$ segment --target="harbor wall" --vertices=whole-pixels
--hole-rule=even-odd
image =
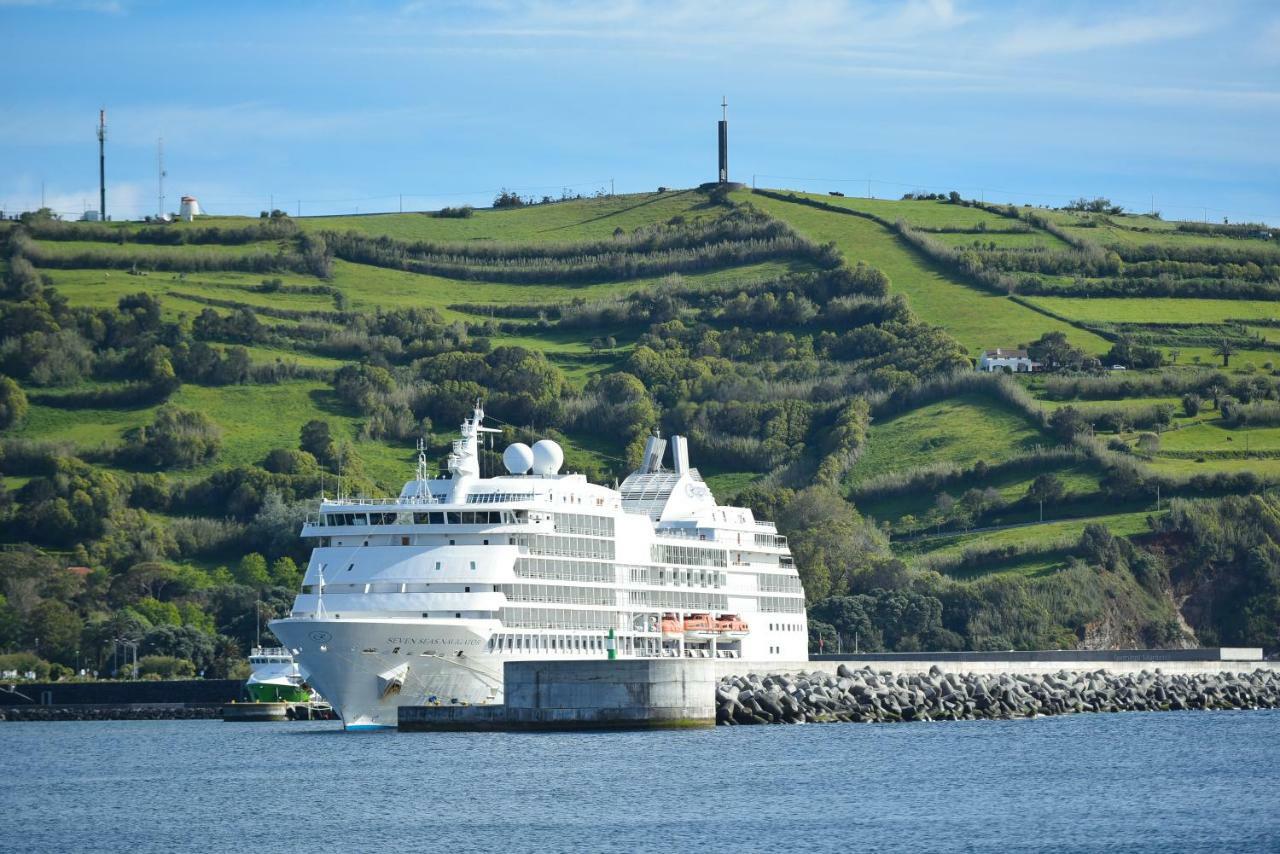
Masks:
[[[109,706],[147,704],[174,704],[216,707],[240,697],[243,680],[225,679],[205,679],[201,680],[113,681],[81,682],[0,682],[0,707],[40,705],[70,706],[81,705]]]

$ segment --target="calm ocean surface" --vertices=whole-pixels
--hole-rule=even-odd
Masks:
[[[340,733],[333,724],[229,724],[211,722],[0,723],[0,851],[179,851],[590,851],[659,852],[842,851],[1280,851],[1280,711],[1093,715],[1006,722],[720,728],[708,731],[558,734],[454,734]]]

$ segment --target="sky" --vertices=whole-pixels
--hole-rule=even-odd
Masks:
[[[488,205],[500,187],[535,196],[684,187],[715,179],[720,98],[729,99],[730,178],[756,185],[894,198],[911,191],[950,191],[990,201],[1059,205],[1081,196],[1106,196],[1130,210],[1159,210],[1166,218],[1280,222],[1280,2],[1037,2],[810,0],[791,4],[760,0],[499,0],[381,3],[218,2],[193,4],[124,0],[0,0],[0,209],[12,213],[46,204],[71,217],[97,204],[97,110],[107,109],[108,214],[131,219],[158,211],[157,140],[163,139],[167,211],[189,193],[210,213],[252,214],[271,206],[306,215],[429,209],[458,204]]]

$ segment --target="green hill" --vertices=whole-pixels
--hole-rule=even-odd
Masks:
[[[0,511],[9,551],[0,554],[0,652],[23,649],[55,619],[87,645],[126,624],[142,638],[166,625],[205,636],[249,637],[239,608],[251,594],[285,608],[306,548],[295,539],[297,520],[321,489],[383,494],[399,490],[423,436],[437,470],[469,402],[480,396],[509,440],[555,435],[565,443],[569,467],[603,480],[626,474],[652,429],[683,433],[719,498],[746,501],[790,530],[810,597],[902,595],[940,602],[941,621],[915,633],[918,645],[994,647],[1097,643],[1097,625],[1129,643],[1177,643],[1175,602],[1145,571],[1171,498],[1252,494],[1280,479],[1280,387],[1272,373],[1279,344],[1280,244],[1271,231],[1167,222],[1148,216],[1003,207],[941,197],[887,201],[776,192],[682,190],[471,211],[306,218],[212,218],[178,224],[67,224],[34,215],[6,228],[0,324]],[[982,349],[1028,347],[1054,371],[1007,377],[974,373]],[[1262,643],[1203,610],[1193,628],[1203,638]],[[155,572],[173,581],[130,587],[120,579]],[[262,575],[244,553],[262,553],[273,568]],[[93,574],[67,576],[66,564],[89,566]],[[1132,600],[1119,611],[1105,604],[1117,594]],[[1107,577],[1123,563],[1127,581]]]

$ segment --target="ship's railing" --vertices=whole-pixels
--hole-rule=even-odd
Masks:
[[[444,503],[431,494],[427,496],[414,496],[391,498],[345,498],[337,499],[327,498],[322,501],[322,507],[329,509],[345,506],[385,506],[398,505],[409,506],[436,505]]]

